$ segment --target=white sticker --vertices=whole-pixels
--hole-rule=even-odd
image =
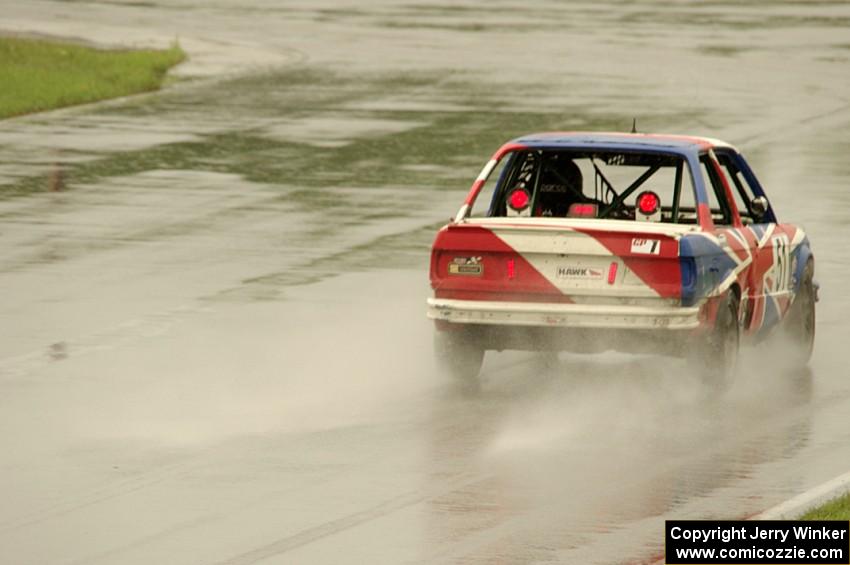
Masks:
[[[659,241],[661,240],[637,238],[633,238],[631,242],[631,252],[635,254],[648,254],[659,255],[661,246]]]

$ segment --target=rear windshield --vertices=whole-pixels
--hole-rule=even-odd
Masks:
[[[585,217],[651,221],[684,224],[697,224],[692,176],[686,162],[681,156],[649,153],[623,152],[596,152],[534,149],[514,152],[505,156],[479,196],[472,212],[472,216]]]

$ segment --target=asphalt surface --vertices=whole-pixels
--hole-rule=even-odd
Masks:
[[[660,556],[665,518],[739,518],[755,514],[850,469],[850,386],[846,358],[848,329],[850,126],[850,6],[843,3],[697,3],[411,2],[209,2],[2,2],[1,31],[74,37],[105,44],[164,45],[177,37],[194,56],[163,93],[4,121],[0,134],[0,562],[17,564],[528,563],[640,562]],[[741,147],[760,177],[781,220],[805,226],[814,246],[820,295],[815,356],[804,374],[788,373],[770,347],[748,350],[740,379],[725,399],[707,399],[685,362],[650,356],[562,355],[552,364],[528,354],[489,355],[480,396],[460,396],[431,361],[431,329],[424,317],[429,243],[437,226],[453,215],[482,164],[502,141],[528,131],[559,129],[628,130],[635,116],[642,131],[696,133],[725,139]],[[58,176],[64,190],[48,190]]]

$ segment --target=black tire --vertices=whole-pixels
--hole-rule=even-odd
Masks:
[[[806,265],[800,284],[800,288],[782,325],[782,333],[787,339],[783,346],[789,352],[791,365],[796,369],[802,368],[807,365],[812,355],[814,346],[816,321],[815,306],[816,299],[813,278],[813,265],[811,261]]]
[[[450,375],[463,392],[476,392],[480,387],[479,375],[485,351],[479,339],[462,329],[451,331],[436,331],[434,337],[434,351],[438,367]]]
[[[740,327],[738,315],[738,298],[736,294],[730,291],[723,299],[718,309],[714,327],[696,348],[698,353],[696,360],[701,377],[706,386],[712,391],[719,392],[727,390],[734,381],[740,347]]]

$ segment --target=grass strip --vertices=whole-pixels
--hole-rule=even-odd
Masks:
[[[850,492],[804,514],[800,519],[807,520],[850,520]]]
[[[156,90],[160,87],[168,70],[185,59],[186,55],[176,43],[166,50],[105,50],[68,43],[13,37],[0,37],[0,119],[30,113]]]

